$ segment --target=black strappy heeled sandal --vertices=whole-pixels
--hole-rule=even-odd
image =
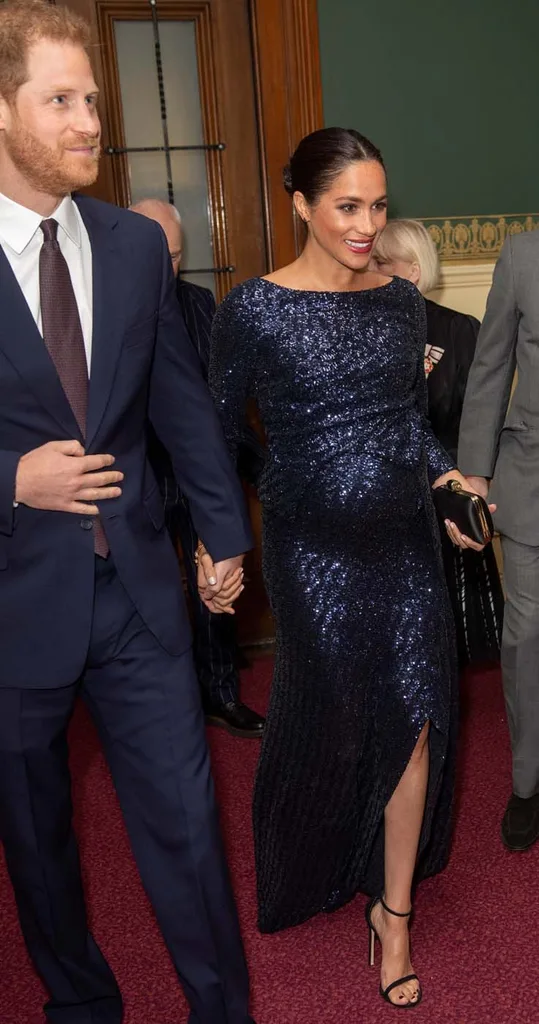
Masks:
[[[419,1005],[422,999],[422,991],[417,974],[411,974],[400,978],[393,982],[384,989],[380,986],[379,992],[382,998],[392,1006],[398,1008],[406,1009],[415,1007]],[[374,967],[375,959],[375,946],[376,940],[380,941],[378,934],[372,923],[371,917],[372,911],[376,905],[380,903],[386,912],[396,917],[407,918],[411,916],[412,910],[405,913],[400,913],[393,910],[387,905],[382,897],[376,897],[367,904],[365,912],[367,925],[369,930],[369,965]],[[396,988],[410,981],[417,981],[419,985],[417,999],[413,1001],[402,1003],[393,1002],[389,997],[391,992]]]

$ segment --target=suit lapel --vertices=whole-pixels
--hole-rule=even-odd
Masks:
[[[112,208],[106,208],[106,216],[87,205],[84,197],[74,196],[89,235],[92,250],[93,314],[92,349],[86,435],[86,449],[90,449],[106,410],[113,386],[123,335],[121,312],[126,307],[122,299],[125,275],[117,227],[118,223]]]
[[[2,313],[0,321],[0,347],[38,401],[62,429],[62,434],[83,441],[80,429],[43,340],[7,258],[0,246],[0,309]]]

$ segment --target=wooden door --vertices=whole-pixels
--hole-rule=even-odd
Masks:
[[[67,5],[78,10],[92,23],[97,41],[93,62],[101,96],[104,154],[99,179],[91,191],[96,197],[125,206],[147,194],[175,202],[183,216],[188,256],[181,266],[184,277],[212,288],[218,301],[236,284],[291,261],[301,249],[301,232],[282,184],[282,170],[300,137],[323,124],[320,85],[316,0],[67,0]],[[254,491],[246,489],[257,545],[247,562],[248,596],[238,608],[238,627],[242,642],[259,644],[274,635],[261,575],[260,510]]]

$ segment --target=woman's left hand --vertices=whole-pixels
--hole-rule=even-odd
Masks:
[[[464,549],[470,549],[476,551],[481,551],[485,548],[486,544],[480,544],[460,532],[455,524],[449,520],[445,520],[445,525],[448,536],[454,545]],[[443,485],[450,479],[458,480],[464,490],[470,493],[477,493],[470,485],[467,479],[458,470],[454,470],[437,479],[433,485],[433,489]],[[488,505],[491,514],[495,512],[497,507],[494,503]]]

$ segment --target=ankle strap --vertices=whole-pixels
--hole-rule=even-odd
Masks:
[[[385,911],[394,916],[404,918],[409,917],[412,913],[412,907],[407,913],[398,912],[390,908],[386,903],[383,897],[380,897],[380,901]]]

